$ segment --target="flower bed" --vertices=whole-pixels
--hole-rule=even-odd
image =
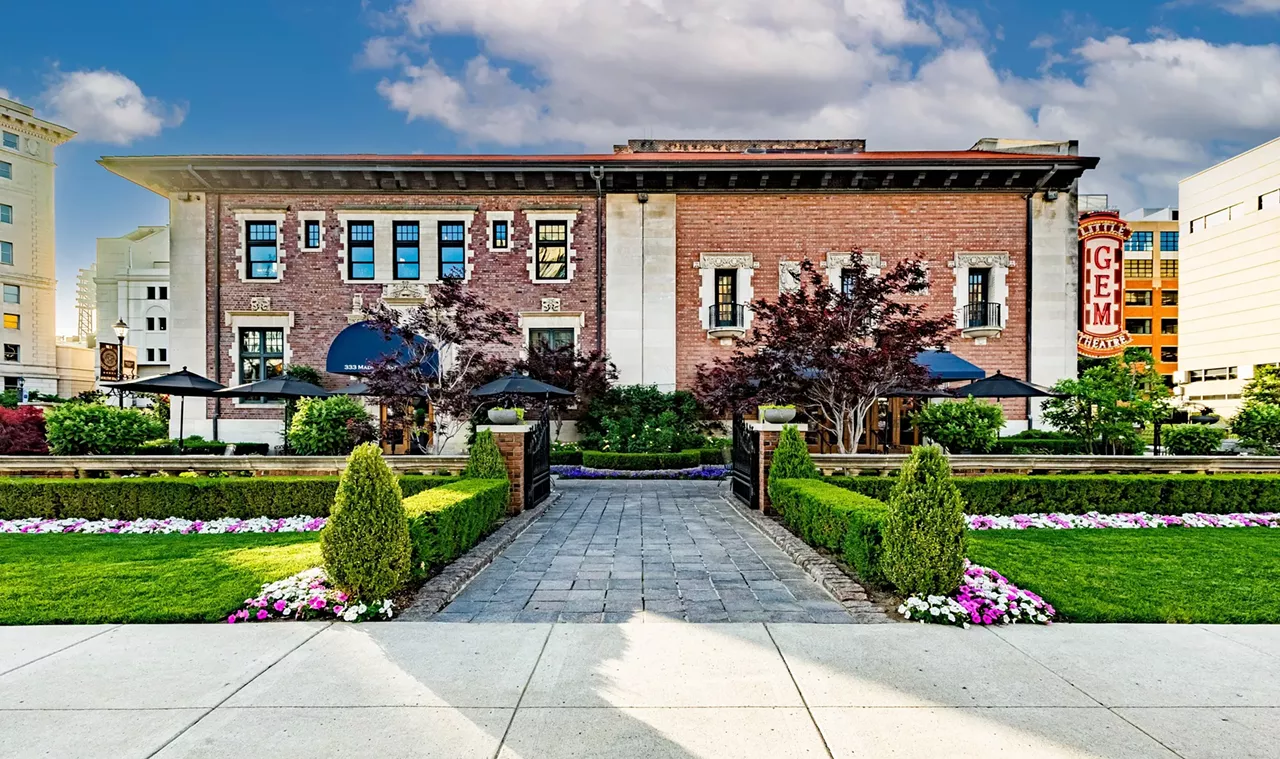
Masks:
[[[910,596],[897,609],[908,620],[968,627],[972,624],[985,626],[1022,623],[1049,624],[1057,611],[1035,593],[1019,588],[995,570],[974,564],[966,560],[966,568],[959,588],[952,596]]]
[[[1280,528],[1280,512],[1222,514],[1194,513],[1175,515],[1140,513],[1105,514],[1091,512],[1082,515],[1053,513],[1017,514],[1009,516],[987,515],[969,515],[965,517],[971,530],[1079,529],[1141,529],[1165,527],[1213,527],[1220,528],[1261,527]]]
[[[715,480],[724,478],[728,472],[728,467],[708,465],[678,469],[625,470],[609,469],[601,469],[569,465],[552,465],[551,472],[563,478],[570,479],[673,479],[696,480]]]
[[[264,584],[258,596],[244,600],[245,607],[229,615],[226,622],[266,621],[272,619],[338,619],[350,622],[391,619],[393,615],[393,605],[390,599],[383,600],[372,606],[353,601],[344,593],[329,586],[325,570],[317,567],[303,571],[279,581]]]
[[[216,534],[314,532],[324,528],[327,518],[302,515],[288,518],[261,517],[248,519],[226,518],[203,521],[171,517],[161,520],[154,519],[122,520],[50,519],[36,518],[13,520],[0,520],[0,533],[38,534]]]

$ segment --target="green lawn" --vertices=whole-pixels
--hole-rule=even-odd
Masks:
[[[282,534],[205,535],[0,535],[0,624],[32,624],[130,622],[142,623],[208,621],[222,620],[267,583],[320,564],[318,533],[286,533]]]
[[[969,532],[969,556],[974,562],[996,569],[1020,587],[1037,592],[1056,608],[1062,621],[1097,622],[1280,623],[1280,529],[1252,528],[1226,529],[1195,528],[1191,529],[1141,529],[977,531]]]

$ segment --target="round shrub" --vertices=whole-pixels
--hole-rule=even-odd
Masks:
[[[137,409],[122,409],[112,406],[83,403],[66,403],[50,408],[45,416],[49,450],[55,455],[109,455],[132,454],[145,442],[165,436],[168,427],[154,415]]]
[[[952,453],[966,452],[987,453],[995,446],[1004,423],[1002,408],[998,405],[975,399],[971,397],[963,401],[952,401],[927,404],[915,414],[912,420],[928,438]]]
[[[477,433],[475,440],[469,451],[468,463],[462,474],[463,478],[478,479],[496,479],[507,480],[508,476],[504,458],[496,443],[491,431],[485,430]]]
[[[939,447],[916,447],[905,463],[890,494],[888,519],[885,526],[883,564],[885,576],[904,595],[946,595],[956,590],[962,577],[965,552],[965,525],[963,500],[958,489],[951,479],[949,464]]]
[[[406,579],[410,566],[410,546],[407,517],[402,505],[402,491],[396,478],[383,459],[380,450],[374,443],[359,445],[349,456],[346,468],[341,475],[328,522],[321,533],[320,540],[325,570],[332,581],[355,599],[368,603],[385,599],[397,591]]]
[[[781,479],[805,479],[818,478],[819,474],[814,464],[804,440],[795,425],[786,425],[781,433],[777,447],[774,452],[768,476],[770,482]]]
[[[42,411],[36,407],[29,406],[13,409],[0,407],[0,455],[36,455],[49,453],[45,438],[45,420]]]
[[[1193,424],[1165,426],[1162,430],[1162,438],[1167,451],[1174,455],[1211,455],[1217,452],[1225,437],[1226,430],[1222,428]]]
[[[289,433],[290,446],[298,455],[344,455],[350,453],[356,445],[374,440],[376,436],[373,420],[361,402],[349,396],[334,396],[323,399],[301,399],[291,422]]]

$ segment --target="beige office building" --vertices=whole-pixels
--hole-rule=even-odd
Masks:
[[[19,389],[50,394],[58,392],[55,299],[54,149],[76,134],[67,128],[36,118],[31,108],[0,97],[0,299],[0,377],[5,391]]]
[[[1179,362],[1178,366],[1179,394],[1188,404],[1208,406],[1227,418],[1239,408],[1242,388],[1261,364],[1280,364],[1280,138],[1182,180],[1179,189],[1182,234],[1181,247]]]

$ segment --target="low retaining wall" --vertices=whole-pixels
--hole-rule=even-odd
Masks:
[[[1227,474],[1280,474],[1280,457],[1234,456],[1086,456],[1064,455],[953,455],[948,457],[953,471],[956,475],[1007,474],[1063,474],[1074,473],[1115,474],[1130,473],[1153,474]],[[811,457],[823,475],[887,475],[896,473],[907,458],[907,454],[816,454]]]
[[[173,473],[187,472],[249,471],[258,476],[337,475],[345,468],[346,456],[23,456],[0,456],[0,478],[13,476],[71,478],[134,473],[149,474],[154,472]],[[404,474],[460,473],[467,464],[466,456],[388,456],[384,459],[394,472]]]

